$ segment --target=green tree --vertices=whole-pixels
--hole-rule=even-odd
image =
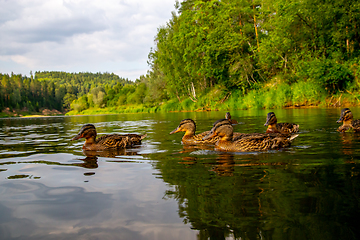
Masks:
[[[104,103],[105,91],[102,86],[97,86],[99,87],[96,87],[91,90],[92,97],[93,103],[94,101],[95,106],[100,107],[104,107]]]
[[[69,93],[65,94],[65,95],[63,99],[63,107],[69,109],[71,104],[75,99],[76,101],[76,95]]]

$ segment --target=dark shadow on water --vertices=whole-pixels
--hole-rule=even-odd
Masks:
[[[180,218],[193,229],[199,230],[198,239],[202,240],[213,239],[227,239],[232,237],[237,239],[355,239],[359,235],[359,231],[354,221],[357,217],[359,212],[357,207],[359,200],[358,175],[354,174],[359,171],[359,166],[344,166],[345,170],[336,169],[336,165],[302,165],[297,163],[293,156],[295,150],[272,152],[257,154],[247,154],[218,153],[211,151],[199,156],[192,154],[202,150],[197,147],[187,147],[183,146],[183,150],[176,152],[176,158],[160,160],[156,167],[161,173],[162,179],[176,188],[165,192],[165,199],[176,199],[179,208],[178,213]],[[344,146],[358,143],[358,136],[342,136]],[[346,176],[348,172],[352,172],[352,176]],[[343,192],[341,186],[347,186]]]

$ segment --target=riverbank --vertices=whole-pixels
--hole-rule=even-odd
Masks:
[[[55,109],[49,110],[51,109],[41,109],[39,112],[29,111],[27,109],[23,109],[19,110],[20,109],[16,109],[4,108],[0,113],[0,118],[17,117],[40,117],[57,116],[64,115],[67,113],[65,112],[61,112]]]
[[[311,107],[348,107],[360,105],[360,95],[358,90],[360,85],[357,81],[340,91],[335,91],[313,81],[299,81],[291,84],[281,79],[275,78],[265,84],[255,84],[251,90],[241,89],[229,89],[224,86],[215,86],[209,90],[189,96],[185,94],[184,95],[158,101],[152,100],[151,102],[148,97],[140,101],[133,101],[134,93],[129,95],[124,93],[113,94],[106,97],[104,101],[96,106],[90,97],[86,96],[73,101],[71,105],[71,111],[66,115],[90,115],[103,114],[136,113],[174,112],[193,111],[239,110],[250,109],[273,109],[288,108]],[[98,107],[102,105],[106,107]]]
[[[133,113],[145,113],[168,112],[181,112],[212,111],[242,110],[251,109],[268,109],[291,108],[309,108],[324,107],[331,108],[359,106],[359,100],[351,94],[345,94],[336,95],[326,98],[322,101],[314,101],[311,99],[307,99],[303,102],[283,104],[276,106],[273,104],[270,105],[260,101],[257,99],[264,99],[264,97],[253,97],[253,99],[243,99],[243,105],[238,104],[230,99],[219,104],[219,103],[206,104],[199,106],[194,103],[185,100],[182,102],[169,101],[158,106],[154,107],[148,107],[144,105],[124,105],[117,107],[94,108],[90,108],[79,112],[74,110],[68,112],[66,115],[91,115],[110,114]]]
[[[300,93],[291,88],[279,90],[279,85],[277,88],[271,89],[251,91],[243,97],[237,92],[224,92],[218,95],[208,94],[198,98],[196,102],[186,97],[181,101],[174,99],[150,106],[147,104],[129,104],[110,107],[98,108],[90,108],[80,111],[73,110],[68,112],[61,112],[57,110],[41,109],[41,112],[30,112],[25,109],[21,110],[11,110],[7,108],[0,113],[0,117],[41,117],[65,115],[93,115],[110,114],[133,113],[179,112],[184,112],[189,111],[193,112],[200,111],[226,111],[252,109],[269,109],[292,108],[334,107],[347,107],[358,106],[360,103],[359,96],[354,92],[347,91],[329,96],[321,93],[317,94],[314,89],[307,89]]]

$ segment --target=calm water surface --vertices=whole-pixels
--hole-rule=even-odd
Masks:
[[[0,119],[0,239],[129,239],[133,240],[180,239],[360,239],[360,223],[360,154],[359,150],[360,134],[349,133],[343,134],[336,132],[340,109],[288,109],[275,111],[279,122],[294,122],[300,124],[300,133],[289,149],[257,153],[221,153],[209,148],[186,147],[181,144],[182,134],[168,135],[185,118],[193,118],[197,124],[197,133],[210,129],[213,122],[224,117],[225,112],[134,114],[70,117],[29,118],[25,119]],[[82,151],[83,140],[70,142],[84,123],[94,123],[99,135],[113,133],[148,133],[141,147],[122,151],[91,154]],[[248,110],[244,111],[232,111],[232,116],[241,123],[234,128],[239,132],[265,132],[266,110]],[[351,108],[354,115],[360,117],[360,108]]]

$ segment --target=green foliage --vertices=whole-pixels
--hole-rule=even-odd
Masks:
[[[69,108],[69,106],[70,106],[72,102],[76,100],[76,95],[74,94],[69,93],[65,94],[65,95],[63,99],[63,104],[64,108]]]
[[[242,96],[241,91],[237,90],[238,91],[233,91],[229,97],[228,101],[224,102],[224,105],[222,110],[235,109],[243,109],[243,107],[241,107],[241,103],[238,102],[241,102]]]
[[[93,101],[96,107],[100,107],[100,108],[105,106],[104,102],[105,92],[105,91],[102,86],[99,86],[92,89],[91,90],[92,101]]]
[[[127,98],[127,102],[133,104],[142,104],[145,97],[146,91],[147,90],[146,87],[145,83],[141,83],[137,85],[135,91],[133,93],[129,94]]]
[[[289,106],[291,101],[291,97],[292,93],[291,92],[291,88],[288,84],[282,83],[280,84],[278,84],[276,91],[274,94],[275,103],[273,107],[272,106],[266,107],[267,108],[271,108],[275,107],[276,108],[282,107]],[[271,100],[272,99],[269,99],[269,103]]]
[[[312,61],[303,61],[299,62],[299,70],[297,76],[301,79],[309,79],[315,82],[330,93],[333,94],[340,90],[341,91],[345,89],[347,85],[352,83],[354,77],[352,73],[349,69],[333,60],[325,59],[320,60],[316,59]]]
[[[326,98],[326,93],[324,89],[322,88],[320,84],[313,81],[300,81],[292,85],[291,89],[292,95],[292,103],[295,105],[300,105],[298,106],[307,105],[314,105],[319,103],[324,100],[325,96]]]
[[[188,99],[183,100],[181,103],[182,110],[195,110],[196,105],[195,104],[190,98],[186,98]]]
[[[259,74],[254,73],[255,65],[251,56],[254,53],[250,46],[256,46],[257,40],[254,36],[254,27],[253,23],[255,15],[259,15],[257,8],[253,7],[253,3],[240,1],[198,1],[186,1],[182,2],[178,9],[179,16],[173,13],[172,18],[167,25],[159,28],[156,38],[157,46],[149,55],[149,62],[155,72],[161,73],[166,83],[166,88],[170,97],[175,97],[180,98],[184,96],[194,97],[193,90],[197,92],[206,90],[208,88],[215,85],[226,85],[227,87],[240,86],[247,86],[252,83],[258,81]]]
[[[177,99],[172,99],[162,105],[160,109],[160,111],[167,112],[176,111],[180,111],[182,110],[181,105]]]
[[[73,109],[78,112],[80,112],[89,108],[88,98],[87,95],[83,95],[83,96],[78,99],[79,100],[74,100],[71,104],[71,109]]]
[[[292,97],[287,88],[279,91],[284,94],[280,96],[271,91],[259,93],[264,99],[258,100],[253,98],[252,89],[262,90],[264,84],[274,77],[282,75],[286,82],[293,83],[300,81],[315,81],[314,85],[322,87],[329,94],[335,94],[352,85],[355,72],[348,67],[348,63],[359,57],[360,47],[360,34],[357,27],[360,23],[360,6],[355,0],[347,1],[328,2],[320,1],[276,0],[256,2],[252,1],[228,0],[223,1],[185,0],[177,4],[177,13],[173,14],[167,25],[159,28],[156,37],[156,46],[149,55],[149,63],[152,69],[150,77],[151,81],[165,83],[166,94],[171,98],[195,97],[193,92],[200,92],[207,91],[215,86],[225,86],[233,92],[239,90],[244,94],[248,93],[246,107],[261,107],[261,102],[265,102],[265,107],[276,107],[289,105]],[[197,106],[208,104],[198,101]]]
[[[243,101],[241,107],[242,108],[256,108],[254,109],[263,108],[264,106],[265,98],[263,92],[259,92],[255,90],[251,90],[243,99]]]
[[[99,106],[104,106],[106,91],[105,89],[119,88],[119,85],[130,84],[129,80],[121,78],[115,74],[103,73],[76,73],[54,72],[36,72],[35,77],[31,74],[30,78],[25,76],[12,74],[0,74],[0,109],[8,108],[21,110],[22,109],[30,111],[39,111],[43,108],[56,109],[60,111],[73,107],[78,110],[87,108],[95,105]],[[92,94],[93,99],[86,99],[81,97],[88,95],[91,89],[102,89]],[[77,99],[72,105],[73,101]]]

